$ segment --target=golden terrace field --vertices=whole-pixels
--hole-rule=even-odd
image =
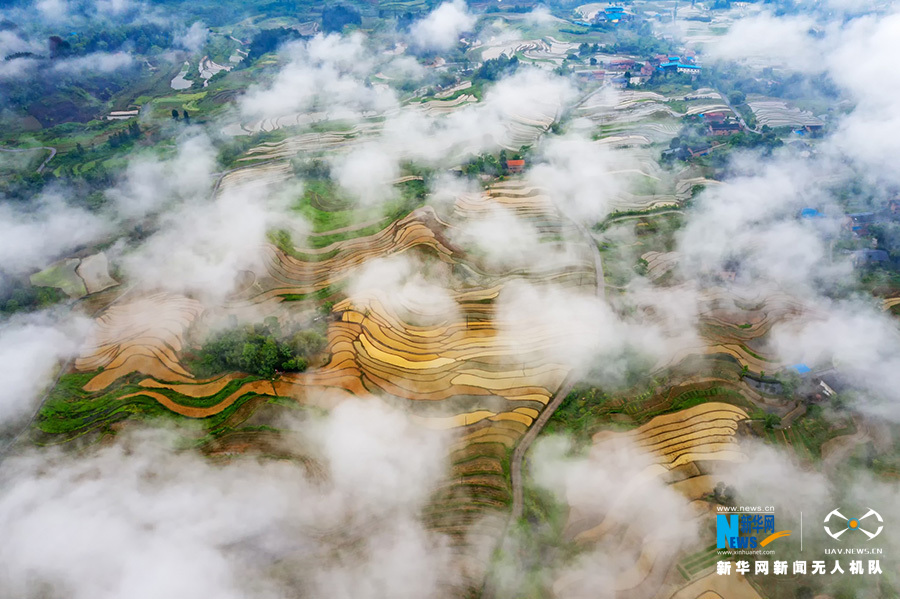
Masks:
[[[511,281],[524,280],[536,285],[551,283],[579,292],[594,293],[597,278],[588,248],[558,265],[498,272],[453,243],[458,228],[500,206],[530,226],[553,247],[564,236],[576,245],[584,242],[539,190],[508,182],[480,194],[462,195],[440,215],[430,206],[421,207],[368,235],[349,235],[321,248],[265,248],[265,271],[248,275],[240,290],[223,306],[202,306],[194,300],[171,294],[153,294],[114,304],[97,317],[94,338],[74,365],[85,381],[76,391],[82,403],[103,402],[103,409],[118,414],[122,405],[132,411],[160,409],[210,423],[211,437],[204,443],[211,453],[231,453],[270,447],[272,432],[241,424],[271,421],[267,415],[287,401],[326,409],[345,398],[375,396],[403,410],[424,427],[457,430],[451,457],[452,471],[426,514],[432,528],[452,536],[463,546],[489,547],[501,532],[511,496],[506,465],[508,453],[555,394],[569,373],[569,366],[552,359],[565,344],[558,331],[529,319],[497,314],[496,300]],[[195,378],[182,359],[191,328],[211,315],[261,313],[287,316],[316,299],[333,299],[323,363],[302,373],[282,373],[268,381],[236,372],[210,379]],[[374,260],[403,253],[415,258],[419,263],[436,265],[447,278],[454,309],[439,313],[427,306],[408,304],[375,290],[346,297],[339,289],[357,268]],[[66,434],[70,437],[104,429],[103,419],[88,418],[90,425]],[[465,284],[453,274],[458,267],[469,273]],[[482,569],[486,560],[473,561]]]
[[[561,215],[542,190],[507,180],[479,193],[463,193],[450,204],[418,206],[394,220],[363,219],[316,230],[303,247],[283,238],[263,248],[263,268],[242,275],[240,287],[222,306],[205,306],[191,298],[165,293],[122,297],[97,316],[94,336],[74,365],[75,378],[65,378],[53,407],[38,423],[38,442],[57,443],[85,435],[110,433],[124,418],[160,414],[200,420],[207,433],[198,446],[211,455],[233,455],[250,451],[299,459],[318,477],[325,469],[310,456],[290,453],[279,440],[279,415],[286,409],[328,409],[348,397],[376,398],[403,411],[424,427],[454,430],[450,475],[436,493],[425,515],[431,528],[453,537],[474,583],[482,578],[488,551],[502,533],[511,501],[509,455],[570,375],[570,365],[558,360],[568,341],[540,319],[498,311],[498,300],[510,284],[548,285],[587,295],[596,293],[598,276],[592,251],[578,228]],[[269,380],[237,371],[205,379],[192,373],[185,356],[212,319],[277,317],[286,321],[329,300],[326,349],[307,372],[277,374]],[[737,420],[747,417],[739,407],[710,403],[653,420],[628,435],[658,458],[647,476],[681,473],[674,487],[696,501],[715,483],[695,466],[698,462],[739,459],[732,442]],[[711,296],[703,316],[705,344],[683,354],[727,353],[757,371],[769,366],[752,348],[774,322],[794,314],[796,307],[776,296],[757,301]],[[440,276],[452,309],[441,309],[376,290],[347,292],[360,268],[378,260],[401,256]],[[498,210],[535,232],[546,256],[560,250],[561,258],[505,267],[466,247],[461,230],[497,214]],[[658,587],[660,573],[670,571],[673,557],[649,545],[621,579],[622,589]],[[588,546],[615,531],[623,533],[622,552],[632,551],[634,539],[612,517],[593,523],[573,515],[571,537]],[[283,163],[272,162],[229,173],[217,191],[293,176]]]
[[[638,523],[621,518],[622,508],[634,493],[641,493],[647,480],[656,478],[687,499],[698,523],[704,523],[709,517],[710,504],[702,499],[712,493],[717,480],[714,474],[716,464],[746,460],[746,456],[740,451],[735,438],[739,422],[748,418],[743,409],[730,404],[711,402],[653,418],[638,428],[627,432],[601,432],[593,436],[592,459],[601,459],[610,452],[621,451],[622,445],[642,456],[643,469],[630,478],[631,482],[617,491],[617,498],[605,513],[592,512],[577,505],[571,506],[565,534],[583,547],[588,548],[596,543],[613,544],[624,565],[616,574],[616,591],[622,596],[646,597],[667,596],[671,591],[660,594],[661,588],[674,580],[684,582],[683,574],[676,574],[675,561],[681,548],[672,546],[664,540],[643,538],[638,531]],[[696,584],[683,597],[705,596],[703,591],[714,588]],[[566,596],[564,577],[553,586],[556,596]]]
[[[168,293],[126,294],[97,315],[94,336],[58,387],[36,425],[35,441],[47,444],[114,434],[123,420],[153,416],[195,419],[204,432],[193,444],[211,456],[231,456],[250,452],[300,461],[314,477],[328,471],[315,457],[282,442],[281,417],[287,410],[327,410],[348,397],[376,398],[403,411],[423,427],[454,431],[449,472],[424,513],[429,527],[452,538],[473,587],[482,584],[491,549],[504,532],[512,498],[509,455],[568,379],[571,366],[560,360],[568,340],[541,319],[500,310],[503,293],[511,285],[550,286],[576,294],[595,295],[598,287],[597,263],[585,235],[561,214],[542,190],[507,180],[478,193],[463,193],[447,204],[413,205],[398,218],[380,219],[370,213],[349,218],[346,204],[328,205],[326,197],[316,197],[316,211],[325,218],[301,244],[281,236],[262,248],[262,267],[241,276],[239,288],[221,305],[203,305],[191,298]],[[191,370],[191,354],[205,331],[232,316],[244,321],[273,316],[284,322],[319,309],[328,300],[326,348],[306,372],[280,372],[270,379],[235,371],[204,379]],[[747,416],[739,407],[712,403],[656,418],[626,435],[656,457],[643,476],[663,477],[698,506],[715,483],[697,464],[740,459],[733,440],[737,422]],[[798,308],[779,296],[753,300],[709,296],[703,316],[703,344],[673,359],[672,365],[691,354],[726,353],[755,370],[772,370],[753,348],[775,321],[792,316]],[[574,510],[567,530],[574,541],[587,546],[621,534],[621,553],[634,557],[634,567],[620,574],[621,593],[659,588],[662,577],[672,570],[675,557],[650,543],[642,549],[627,526],[610,515],[598,521]],[[440,279],[450,305],[437,307],[372,288],[361,290],[352,287],[361,268],[381,259],[407,260]],[[466,229],[500,212],[534,233],[547,258],[507,266],[466,245]],[[291,169],[277,160],[228,173],[216,190],[221,195],[239,187],[292,178]]]

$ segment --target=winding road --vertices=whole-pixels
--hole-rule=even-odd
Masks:
[[[573,371],[565,380],[553,399],[541,413],[524,435],[514,450],[511,460],[510,471],[511,482],[513,493],[513,501],[510,522],[514,522],[523,516],[524,496],[522,474],[524,457],[534,440],[561,404],[570,393],[581,376],[580,372]],[[592,250],[594,260],[596,276],[596,295],[601,298],[605,297],[605,283],[603,273],[601,256],[598,247],[588,229],[576,220],[570,218],[582,234]]]
[[[551,401],[523,436],[513,451],[510,466],[510,475],[513,498],[511,513],[506,525],[500,547],[506,546],[508,552],[511,538],[508,533],[513,524],[522,517],[524,508],[524,494],[522,470],[525,456],[534,441],[555,412],[570,393],[582,374],[573,370],[565,380]],[[578,229],[591,249],[594,259],[596,275],[596,295],[601,298],[605,297],[605,283],[600,252],[589,230],[577,220],[568,215],[565,215]],[[489,575],[482,590],[481,599],[494,599],[497,595],[496,578]]]
[[[40,164],[36,170],[37,173],[42,173],[47,164],[54,158],[57,153],[56,147],[34,147],[32,148],[0,148],[0,152],[19,153],[31,152],[37,150],[46,150],[50,152],[49,156]]]
[[[749,127],[741,113],[737,111],[728,98],[724,93],[718,92],[725,103],[732,112],[736,117],[744,130],[752,132],[758,134],[762,134],[761,128],[754,129]]]

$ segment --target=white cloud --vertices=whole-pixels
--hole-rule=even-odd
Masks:
[[[59,22],[69,18],[69,4],[67,0],[38,0],[35,5],[43,18],[50,22]]]
[[[801,14],[787,17],[777,17],[768,11],[761,14],[736,20],[725,36],[717,39],[706,47],[705,52],[709,57],[767,66],[784,65],[796,70],[807,72],[819,72],[825,69],[824,51],[828,46],[820,39],[809,33],[816,25],[816,21],[810,16]]]
[[[447,540],[425,529],[417,517],[432,490],[444,476],[446,448],[442,436],[413,427],[403,415],[386,409],[374,399],[342,403],[322,423],[285,424],[304,437],[327,477],[318,481],[296,462],[243,460],[218,465],[193,452],[174,452],[172,440],[157,432],[128,434],[114,445],[96,448],[76,458],[45,451],[7,460],[0,475],[0,527],[5,531],[1,551],[0,588],[17,597],[40,595],[78,599],[148,598],[191,598],[207,594],[226,599],[246,597],[329,596],[340,599],[419,598],[433,596],[456,576]]]
[[[178,36],[177,41],[178,45],[192,53],[199,53],[207,42],[209,31],[203,22],[196,21]]]
[[[100,52],[96,52],[83,56],[71,58],[60,61],[53,61],[52,68],[57,71],[63,71],[76,74],[85,72],[96,73],[106,73],[125,68],[134,65],[134,60],[132,56],[124,52],[116,52],[112,53]]]
[[[5,382],[0,392],[0,429],[29,415],[37,408],[38,395],[52,382],[52,376],[59,361],[72,356],[77,350],[83,333],[84,323],[79,319],[70,319],[62,323],[46,314],[39,314],[16,318],[0,327],[0,374]]]
[[[525,15],[527,23],[534,25],[543,25],[558,20],[557,18],[552,15],[548,7],[543,5],[541,5],[536,7],[530,12]]]
[[[384,152],[377,144],[366,144],[353,149],[349,153],[336,156],[332,162],[332,176],[339,186],[361,205],[366,206],[378,205],[396,196],[396,191],[392,183],[401,175],[396,157]]]
[[[240,111],[245,121],[262,121],[295,118],[309,118],[308,112],[318,112],[331,117],[358,121],[366,111],[383,111],[398,105],[394,93],[381,87],[367,86],[364,80],[374,66],[372,54],[364,48],[362,35],[357,33],[346,37],[336,35],[324,36],[320,35],[310,41],[291,44],[283,50],[290,60],[278,73],[270,84],[251,86],[240,102]]]
[[[99,241],[102,236],[111,232],[109,224],[99,216],[86,210],[69,206],[60,191],[48,191],[34,199],[28,209],[22,209],[11,203],[0,203],[0,263],[7,272],[22,273],[45,266],[52,260],[85,244]]]
[[[449,2],[444,2],[427,16],[413,25],[410,31],[413,43],[419,47],[431,50],[448,50],[457,44],[461,33],[472,28],[476,21],[476,17],[469,12],[464,0],[453,0]]]

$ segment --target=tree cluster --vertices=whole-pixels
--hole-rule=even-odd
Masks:
[[[298,39],[302,37],[298,30],[282,27],[280,28],[264,29],[255,35],[251,41],[247,49],[248,54],[245,59],[241,61],[240,66],[245,67],[250,65],[260,57],[265,54],[275,50],[284,43]]]
[[[140,137],[142,131],[137,121],[132,121],[127,128],[116,132],[111,135],[107,141],[110,148],[117,148]]]
[[[490,59],[484,62],[481,67],[477,70],[474,77],[476,80],[489,81],[493,82],[505,76],[513,74],[519,66],[519,61],[518,57],[514,56],[510,58],[505,55],[502,55],[495,59]]]
[[[46,307],[63,300],[67,297],[60,289],[48,287],[35,287],[26,280],[6,280],[0,273],[0,313],[7,315],[23,311],[31,311]]]
[[[277,319],[269,318],[265,323],[238,327],[218,333],[205,344],[197,354],[195,367],[202,375],[207,376],[232,371],[241,371],[269,378],[274,376],[279,372],[298,372],[306,369],[310,358],[321,352],[325,348],[326,338],[318,332],[311,330],[301,330],[285,333],[279,325]]]
[[[340,32],[348,25],[354,25],[359,26],[362,22],[361,15],[358,10],[350,6],[342,4],[338,4],[331,6],[326,6],[322,12],[322,27],[325,32]]]
[[[139,54],[151,54],[171,47],[174,42],[174,34],[171,28],[151,23],[139,23],[117,26],[105,23],[81,31],[70,33],[66,37],[52,36],[49,40],[49,49],[51,58],[87,54],[95,52],[111,52],[121,49],[125,46]]]

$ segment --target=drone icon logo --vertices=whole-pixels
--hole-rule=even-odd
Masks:
[[[863,516],[859,518],[848,518],[840,513],[839,509],[835,509],[826,516],[824,529],[828,535],[835,539],[839,539],[839,537],[849,530],[860,531],[868,536],[869,540],[873,539],[880,534],[883,528],[883,520],[880,514],[869,507],[869,511]],[[862,520],[874,515],[879,523],[877,529],[874,533],[862,528]],[[832,532],[828,525],[829,520],[833,517],[843,521],[844,527],[840,529],[836,532]]]

